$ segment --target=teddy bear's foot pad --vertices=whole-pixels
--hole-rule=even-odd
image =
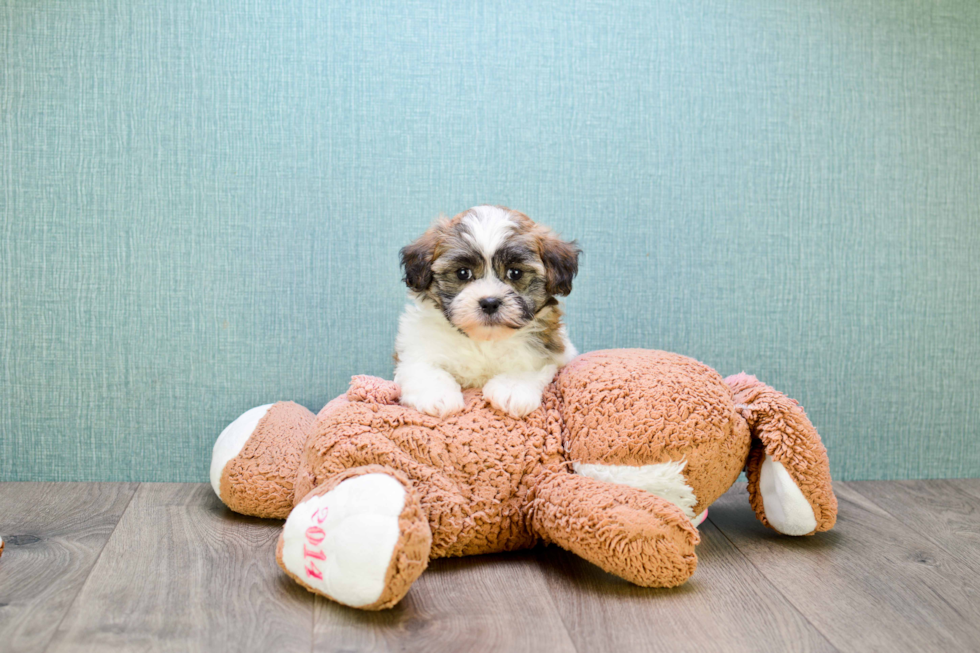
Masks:
[[[817,528],[817,521],[811,505],[783,465],[775,461],[767,453],[761,467],[759,486],[763,501],[766,518],[771,526],[780,533],[797,536],[811,533]]]
[[[293,576],[311,589],[341,603],[356,607],[368,606],[378,601],[385,591],[388,572],[400,537],[399,519],[406,502],[406,490],[400,482],[385,473],[370,473],[347,479],[326,493],[308,498],[296,506],[287,518],[282,537],[281,565]]]

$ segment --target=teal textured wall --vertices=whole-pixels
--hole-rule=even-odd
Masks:
[[[213,441],[225,424],[253,405],[287,397],[318,409],[356,372],[390,376],[395,323],[403,301],[396,251],[438,215],[485,202],[511,205],[579,240],[585,251],[579,280],[568,304],[571,335],[581,350],[626,346],[668,349],[696,357],[726,374],[746,370],[802,401],[829,446],[834,474],[845,479],[980,476],[980,4],[974,0],[716,0],[615,5],[607,2],[359,2],[4,1],[0,25],[0,480],[204,480]]]

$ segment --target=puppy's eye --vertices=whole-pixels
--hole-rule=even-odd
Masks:
[[[468,268],[461,268],[456,271],[456,275],[459,280],[463,281],[467,281],[472,279],[473,275],[472,270]]]
[[[516,281],[520,279],[523,275],[523,271],[519,269],[511,268],[507,270],[506,276],[508,280],[512,281]]]

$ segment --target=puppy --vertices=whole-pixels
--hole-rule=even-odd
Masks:
[[[402,388],[401,403],[431,415],[443,417],[463,409],[462,388],[480,388],[494,407],[519,419],[540,406],[543,388],[551,382],[557,370],[578,354],[567,337],[557,296],[569,295],[578,267],[579,248],[574,241],[566,243],[548,228],[535,223],[524,214],[501,206],[476,206],[450,219],[440,219],[417,240],[400,251],[410,301],[400,319],[397,339],[395,380]]]

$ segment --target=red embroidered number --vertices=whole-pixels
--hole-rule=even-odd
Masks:
[[[323,580],[322,572],[317,568],[313,560],[326,561],[326,554],[317,548],[310,548],[310,546],[317,547],[322,543],[325,538],[325,533],[323,529],[318,526],[310,526],[306,531],[306,537],[307,543],[304,543],[304,558],[310,559],[305,568],[306,573],[308,577],[315,578],[319,580]],[[327,516],[327,507],[322,507],[314,513],[313,517],[318,524],[323,524]]]

